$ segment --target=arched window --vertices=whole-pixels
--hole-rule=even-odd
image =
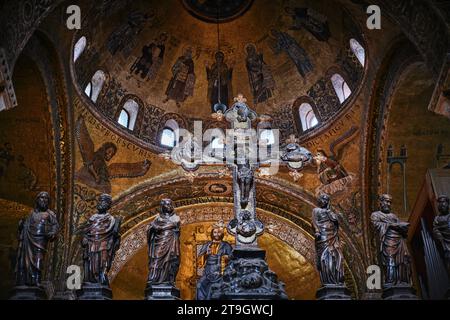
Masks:
[[[127,128],[129,128],[130,121],[130,117],[128,113],[125,109],[122,109],[119,116],[118,121],[119,124]]]
[[[86,87],[85,90],[85,94],[90,98],[91,98],[92,90],[92,84],[93,83],[89,82]]]
[[[91,100],[95,103],[96,102],[99,95],[106,79],[106,76],[104,72],[100,70],[96,71],[92,78],[91,83],[91,92],[90,96]]]
[[[269,146],[274,144],[275,143],[275,139],[273,131],[269,129],[265,129],[261,131],[260,137],[260,141],[263,142],[263,141]]]
[[[167,121],[166,122],[162,131],[161,134],[160,144],[163,146],[167,147],[172,148],[177,144],[178,138],[178,134],[179,128],[178,124],[175,120],[171,119]]]
[[[350,38],[350,47],[353,52],[362,66],[364,66],[365,62],[365,51],[358,41],[352,38],[351,40]]]
[[[305,131],[314,127],[318,124],[318,121],[312,108],[310,104],[305,102],[300,105],[299,110],[299,115],[303,131]]]
[[[77,62],[76,61],[83,52],[86,46],[87,42],[86,37],[84,36],[82,36],[76,43],[74,47],[73,56],[73,62]]]
[[[167,127],[163,129],[161,136],[161,140],[160,142],[162,146],[167,146],[165,147],[173,148],[175,145],[175,133],[171,128],[167,128]]]
[[[351,92],[350,88],[349,87],[343,78],[340,74],[335,74],[331,77],[331,81],[335,91],[341,104],[350,96]]]
[[[224,144],[222,140],[218,137],[214,137],[211,142],[211,148],[216,149],[222,149],[224,148]]]
[[[127,128],[130,130],[133,130],[135,126],[137,117],[139,111],[139,107],[138,103],[134,100],[132,99],[128,99],[123,106],[120,114],[118,119],[118,123]]]

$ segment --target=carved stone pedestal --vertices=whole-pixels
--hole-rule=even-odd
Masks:
[[[75,291],[71,291],[67,290],[69,291],[58,291],[53,295],[52,300],[77,300],[77,296]]]
[[[333,285],[329,284],[323,286],[317,290],[316,294],[316,298],[319,300],[351,300],[351,293],[349,289],[344,285]]]
[[[180,290],[172,285],[168,284],[151,284],[147,283],[147,286],[145,290],[145,300],[179,300],[180,298]]]
[[[383,290],[382,298],[385,300],[418,300],[415,289],[413,288],[409,285],[395,285],[393,286],[385,287]]]
[[[215,284],[211,287],[211,300],[253,300],[257,299],[272,300],[284,300],[288,299],[284,288],[284,284],[278,280],[277,276],[274,272],[270,270],[265,260],[265,251],[258,248],[248,248],[244,249],[235,249],[229,262],[224,271],[224,275],[219,283]]]
[[[84,282],[81,289],[77,291],[77,294],[78,300],[112,300],[112,290],[107,286],[96,283],[92,283]]]
[[[362,300],[382,300],[382,294],[381,290],[375,290],[371,291],[363,293],[361,301]]]
[[[11,300],[47,300],[48,298],[45,290],[43,287],[29,286],[17,286],[13,288],[12,295],[10,299]]]

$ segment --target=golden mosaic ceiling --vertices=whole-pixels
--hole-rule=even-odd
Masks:
[[[220,100],[230,107],[236,94],[241,93],[248,98],[249,103],[258,113],[271,115],[274,120],[274,126],[283,131],[286,135],[303,131],[294,120],[297,114],[291,114],[286,118],[286,110],[308,99],[317,107],[316,114],[321,127],[350,107],[353,99],[347,99],[342,105],[333,90],[330,79],[334,73],[341,73],[354,94],[359,89],[364,71],[350,49],[349,40],[355,37],[364,46],[363,37],[357,25],[342,5],[330,5],[328,1],[274,0],[255,1],[236,18],[219,24],[197,18],[180,0],[166,1],[137,1],[104,11],[94,11],[84,21],[85,27],[74,35],[73,45],[84,35],[87,40],[87,48],[75,62],[75,75],[81,92],[84,92],[96,71],[101,70],[105,73],[105,84],[96,101],[87,103],[99,116],[103,115],[111,119],[114,125],[121,128],[117,123],[121,108],[128,99],[138,100],[139,110],[145,106],[148,114],[178,114],[188,126],[195,119],[211,120],[210,116],[219,94],[211,88],[220,83]],[[128,131],[146,142],[155,143],[154,138]],[[190,1],[207,11],[209,2]],[[215,54],[219,51],[223,53],[223,61]],[[181,69],[179,62],[188,60]],[[260,72],[252,73],[256,68]]]

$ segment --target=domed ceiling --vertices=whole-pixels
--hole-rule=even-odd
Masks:
[[[211,121],[214,104],[218,102],[218,83],[220,87],[220,100],[229,107],[233,104],[233,97],[242,92],[256,113],[270,115],[274,121],[272,126],[281,130],[281,138],[285,140],[291,133],[299,136],[321,132],[320,128],[337,117],[349,105],[363,78],[364,68],[350,48],[350,39],[355,39],[365,48],[360,30],[341,4],[331,5],[330,1],[294,1],[272,0],[244,1],[196,0],[144,1],[138,0],[106,8],[100,6],[85,19],[83,28],[75,34],[73,45],[84,35],[87,40],[87,46],[75,63],[75,77],[82,93],[89,84],[94,87],[96,81],[91,78],[98,69],[104,72],[105,80],[96,102],[87,103],[95,114],[107,116],[103,120],[148,143],[157,145],[157,127],[170,118],[175,118],[181,127],[188,126],[196,119]],[[138,102],[139,112],[134,130],[127,130],[117,123],[122,106],[131,98]],[[304,102],[310,103],[319,123],[311,130],[304,130],[298,118],[298,106]],[[331,81],[331,75],[340,73],[353,94],[343,102],[339,100]]]

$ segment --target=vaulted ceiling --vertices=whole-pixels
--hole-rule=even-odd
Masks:
[[[28,213],[36,188],[51,189],[64,232],[56,246],[59,267],[77,261],[78,240],[72,231],[94,211],[97,194],[107,191],[114,196],[113,213],[125,217],[123,234],[137,232],[139,225],[153,217],[161,197],[173,197],[180,211],[204,203],[206,208],[230,206],[231,200],[230,175],[220,166],[202,168],[194,173],[188,173],[158,154],[168,150],[160,144],[161,132],[168,120],[175,120],[179,126],[192,130],[194,120],[203,120],[203,129],[225,125],[211,117],[214,98],[208,88],[217,80],[207,74],[213,67],[218,49],[224,54],[222,84],[228,96],[225,102],[229,107],[238,93],[243,93],[254,111],[271,116],[271,127],[281,129],[281,144],[291,135],[295,135],[303,145],[314,153],[321,151],[343,169],[337,174],[327,175],[329,164],[311,166],[298,174],[286,169],[271,177],[257,176],[258,208],[273,214],[286,225],[292,224],[308,233],[310,212],[319,191],[331,193],[334,207],[345,215],[342,231],[346,258],[356,277],[364,276],[364,267],[374,261],[373,245],[367,219],[375,204],[376,194],[385,190],[385,159],[387,146],[406,144],[414,159],[408,163],[409,202],[415,201],[413,195],[431,162],[433,147],[442,141],[448,149],[448,119],[431,113],[428,108],[444,115],[437,107],[441,92],[447,87],[445,54],[448,50],[447,26],[440,10],[442,1],[418,1],[417,6],[408,6],[409,1],[373,1],[382,7],[382,30],[367,30],[366,1],[325,1],[285,0],[231,1],[229,6],[216,12],[216,1],[79,1],[82,14],[82,29],[75,31],[65,28],[67,1],[10,4],[0,3],[2,13],[18,19],[0,19],[0,47],[6,48],[6,60],[13,73],[19,105],[15,109],[0,113],[0,123],[8,123],[0,138],[0,146],[11,143],[15,158],[9,162],[21,178],[15,182],[19,191],[0,181],[2,219],[2,265],[9,265],[17,221]],[[86,171],[85,145],[91,145],[101,161],[105,180],[100,183]],[[119,121],[121,111],[128,100],[136,100],[138,107],[133,129],[125,128]],[[300,119],[299,106],[309,102],[318,121],[318,125],[305,130]],[[343,77],[351,92],[341,103],[331,80],[336,72]],[[93,77],[99,69],[103,72],[102,85],[96,98],[92,100]],[[192,54],[190,68],[181,72],[177,62],[190,49]],[[47,129],[39,132],[32,128],[39,124],[31,119],[38,110]],[[349,40],[355,39],[364,49],[364,59],[360,61]],[[87,44],[74,62],[75,48],[83,36]],[[108,159],[101,159],[106,146],[115,145],[116,152]],[[259,55],[253,58],[262,63],[252,65],[248,55],[253,47]],[[32,140],[45,135],[47,149]],[[398,198],[403,194],[400,186],[391,189]],[[427,122],[436,124],[436,130],[426,131]],[[426,152],[416,148],[416,141],[429,148]],[[180,80],[184,85],[175,89],[173,80]],[[252,78],[251,65],[254,71],[263,78]],[[19,136],[26,137],[26,142],[16,143]]]

